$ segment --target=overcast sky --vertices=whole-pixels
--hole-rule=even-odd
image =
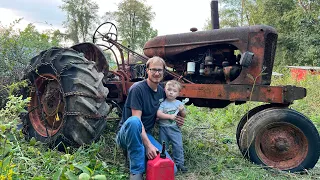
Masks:
[[[146,3],[152,7],[152,11],[156,14],[155,18],[152,23],[153,27],[158,30],[158,35],[172,34],[184,32],[188,32],[191,27],[196,27],[200,30],[204,27],[206,20],[210,18],[210,4],[211,0],[146,0]],[[8,25],[16,19],[23,18],[22,22],[18,26],[19,28],[23,28],[29,23],[35,24],[38,29],[42,30],[50,28],[63,30],[62,23],[65,19],[65,13],[58,7],[63,4],[61,0],[0,0],[0,20],[2,25]],[[117,4],[118,0],[95,0],[99,6],[99,15],[101,15],[105,12],[110,11],[115,11],[117,8]]]

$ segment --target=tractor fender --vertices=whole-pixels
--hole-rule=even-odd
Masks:
[[[73,46],[70,48],[82,53],[87,60],[96,62],[96,64],[95,65],[98,71],[98,72],[102,72],[105,74],[107,74],[109,70],[109,65],[107,60],[103,52],[98,46],[94,44],[89,42],[84,42],[86,43],[80,43]]]

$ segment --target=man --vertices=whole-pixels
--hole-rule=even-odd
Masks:
[[[149,159],[154,159],[157,155],[157,151],[161,151],[161,144],[155,140],[151,133],[151,131],[154,126],[156,118],[156,114],[161,102],[165,99],[164,89],[159,84],[163,78],[163,74],[166,66],[164,60],[159,57],[153,57],[148,60],[146,64],[146,71],[148,75],[147,79],[143,81],[135,83],[129,90],[128,96],[124,105],[122,117],[119,126],[121,127],[117,135],[117,144],[128,152],[130,163],[130,179],[142,179],[142,175],[145,171],[146,164],[145,155]],[[177,116],[175,120],[178,125],[182,126],[184,122],[184,117]],[[171,158],[167,153],[167,157]],[[175,173],[177,170],[175,166]]]

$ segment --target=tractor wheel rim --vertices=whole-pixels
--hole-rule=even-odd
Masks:
[[[270,167],[277,168],[281,170],[288,170],[297,167],[306,158],[308,151],[308,141],[305,135],[300,129],[293,125],[289,123],[281,122],[273,123],[265,127],[263,131],[256,136],[255,147],[257,151],[257,154],[263,163]]]
[[[64,107],[63,93],[62,93],[60,84],[58,80],[55,75],[49,74],[43,74],[37,78],[34,83],[38,91],[39,97],[35,91],[31,92],[31,99],[30,104],[28,108],[29,112],[29,118],[31,123],[33,127],[37,133],[44,137],[52,136],[56,134],[61,128],[63,123]]]

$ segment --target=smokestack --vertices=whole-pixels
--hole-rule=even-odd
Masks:
[[[219,29],[219,20],[218,5],[218,0],[211,0],[211,19],[212,29]]]

